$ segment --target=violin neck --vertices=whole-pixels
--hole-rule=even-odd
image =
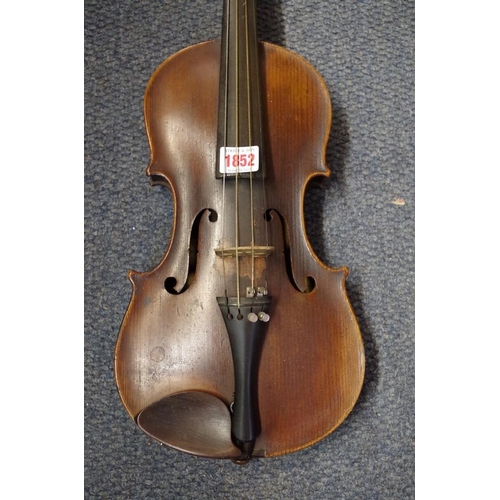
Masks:
[[[223,22],[222,26],[218,118],[218,152],[223,148],[236,148],[259,147],[260,158],[263,158],[262,128],[259,69],[258,44],[256,16],[256,0],[224,0]],[[263,178],[263,162],[259,161],[259,169],[253,173],[254,178]],[[216,178],[224,177],[218,164],[216,170]],[[241,177],[246,177],[249,173],[242,169]],[[218,162],[222,161],[222,155],[217,154]],[[234,158],[231,158],[232,165],[235,165]],[[245,163],[250,160],[244,159]]]

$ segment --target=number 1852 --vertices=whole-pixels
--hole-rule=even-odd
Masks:
[[[225,147],[227,148],[222,147],[220,153],[220,172],[223,173],[230,174],[252,172],[257,171],[259,166],[259,150],[258,146],[252,146],[250,147]]]

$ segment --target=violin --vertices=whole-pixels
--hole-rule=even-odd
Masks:
[[[316,256],[307,237],[304,216],[304,194],[308,183],[313,177],[331,175],[324,161],[332,114],[329,93],[319,73],[300,56],[284,48],[257,40],[256,0],[224,0],[221,38],[187,47],[164,61],[153,74],[145,91],[144,116],[152,158],[146,171],[152,185],[169,186],[176,206],[170,244],[160,263],[149,272],[128,271],[133,293],[119,333],[115,351],[115,381],[125,409],[142,431],[152,438],[177,450],[202,457],[229,459],[242,465],[254,457],[269,457],[287,454],[315,444],[336,429],[346,418],[357,401],[363,383],[365,360],[360,330],[345,289],[348,268],[328,268]]]

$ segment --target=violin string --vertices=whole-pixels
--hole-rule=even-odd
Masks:
[[[221,246],[222,250],[221,254],[222,260],[224,287],[224,289],[226,300],[228,296],[226,271],[224,249],[225,251],[225,209],[227,168],[225,163],[227,143],[228,103],[228,91],[229,83],[228,85],[229,73],[229,30],[230,10],[231,0],[226,1],[227,11],[225,50],[225,80],[224,113],[224,140],[223,157],[218,160],[222,161],[224,166],[223,169],[222,206],[222,215],[221,219],[222,231],[222,239]]]
[[[262,187],[262,198],[264,205],[264,210],[267,210],[269,206],[265,178],[265,161],[264,148],[265,144],[261,143],[259,154],[260,155],[259,168],[261,173]],[[268,288],[268,259],[270,246],[269,243],[270,238],[269,235],[269,225],[266,221],[264,224],[265,232],[266,250],[264,255],[265,263],[264,269],[262,277],[266,291]],[[255,220],[252,208],[252,287],[256,286],[253,284],[254,276],[254,228],[254,222]],[[258,105],[261,106],[261,94],[259,90],[260,88],[259,71],[257,70],[255,76],[257,80],[257,89],[255,97],[258,101]],[[250,173],[250,189],[252,194],[252,173]],[[258,41],[256,45],[257,55],[258,60],[258,54],[259,46],[258,48]],[[253,205],[253,196],[251,193],[251,202]],[[268,217],[265,213],[261,217]],[[255,6],[253,6],[253,12],[255,12]],[[248,49],[248,37],[247,39],[247,51]],[[258,61],[257,63],[257,68],[258,68]]]
[[[249,49],[249,35],[248,2],[245,2],[245,6],[246,52],[246,73],[247,95],[248,132],[248,145],[252,147],[252,131],[251,108],[250,74]],[[255,241],[254,210],[253,187],[253,176],[252,167],[250,166],[249,178],[250,192],[250,216],[251,238],[251,286],[256,294],[255,279]]]
[[[238,202],[239,158],[239,101],[239,47],[239,1],[236,1],[235,18],[236,18],[235,27],[235,51],[236,55],[235,59],[235,144],[237,161],[236,161],[235,184],[235,253],[236,273],[237,303],[238,311],[240,308],[240,287],[239,264],[239,209]]]
[[[266,219],[266,221],[264,226],[265,228],[266,250],[265,255],[265,264],[264,277],[263,275],[264,280],[264,284],[265,290],[268,290],[268,256],[270,252],[269,239],[269,232],[268,223]],[[262,188],[264,205],[266,212],[269,206],[267,193],[264,175],[264,155],[262,155],[262,166],[261,164],[262,172]],[[265,213],[264,215],[267,219],[267,215]]]

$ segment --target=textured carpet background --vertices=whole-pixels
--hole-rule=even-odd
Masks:
[[[310,188],[306,200],[308,235],[320,259],[330,266],[349,266],[348,292],[361,326],[367,357],[365,385],[356,408],[336,432],[309,449],[275,459],[255,460],[245,467],[237,467],[229,461],[213,461],[182,454],[155,443],[136,428],[121,404],[113,379],[113,352],[119,327],[130,298],[131,286],[126,276],[128,269],[149,270],[161,260],[169,241],[173,212],[172,198],[166,188],[149,188],[144,171],[150,158],[143,122],[142,102],[146,85],[155,68],[168,56],[189,45],[219,36],[223,1],[87,0],[85,4],[85,461],[85,497],[117,499],[216,498],[255,499],[414,499],[414,3],[393,0],[332,2],[293,0],[261,0],[259,8],[260,38],[282,45],[305,57],[324,77],[333,101],[334,120],[326,159],[333,172],[332,178]]]

